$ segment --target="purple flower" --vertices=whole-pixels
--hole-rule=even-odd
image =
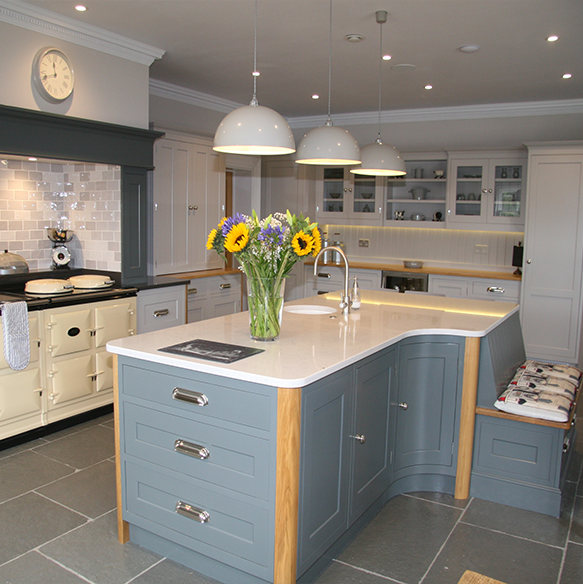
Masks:
[[[279,225],[276,226],[268,225],[262,229],[257,237],[259,241],[261,241],[269,244],[270,243],[277,245],[281,245],[283,243],[284,231]]]
[[[233,217],[229,217],[223,224],[222,229],[222,235],[225,236],[230,232],[234,225],[241,223],[245,223],[246,218],[244,214],[236,213]]]

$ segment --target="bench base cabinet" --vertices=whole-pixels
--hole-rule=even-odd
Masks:
[[[471,278],[455,276],[441,276],[429,275],[429,292],[433,294],[442,294],[448,297],[470,298],[480,300],[490,300],[519,303],[520,291],[520,281],[516,280],[503,280],[491,278]]]
[[[276,486],[280,472],[276,455],[278,436],[284,429],[278,427],[278,389],[123,357],[118,357],[121,490],[123,519],[130,524],[131,540],[223,582],[274,582],[274,553],[277,531]],[[456,467],[452,444],[456,433],[461,395],[460,374],[464,340],[456,337],[431,336],[414,343],[406,341],[383,350],[302,389],[301,394],[297,544],[296,579],[311,578],[322,557],[339,540],[362,528],[361,523],[388,497],[393,480],[421,475],[425,490],[444,490],[444,477],[455,476]],[[398,443],[416,430],[404,415],[414,416],[414,423],[431,430],[414,443],[417,450],[413,464],[408,463],[411,445]],[[409,399],[409,410],[403,411],[398,402]],[[434,408],[442,412],[436,419]]]
[[[190,284],[188,288],[188,323],[197,322],[208,319],[240,312],[242,308],[242,274],[225,274],[227,275],[214,276],[190,280]]]

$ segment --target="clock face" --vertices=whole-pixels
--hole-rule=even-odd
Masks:
[[[70,62],[68,58],[62,51],[52,48],[44,48],[39,51],[35,57],[33,64],[33,81],[41,96],[48,101],[55,103],[61,102],[72,94],[74,86],[74,73]]]

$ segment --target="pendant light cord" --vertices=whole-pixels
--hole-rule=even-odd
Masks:
[[[331,115],[331,88],[332,66],[332,0],[330,0],[329,7],[329,67],[328,100],[328,115],[327,120],[325,126],[332,126]]]
[[[382,85],[382,32],[383,24],[384,23],[380,22],[379,56],[379,79],[378,98],[379,96],[378,105],[378,120],[379,128],[378,132],[377,143],[382,144],[381,133],[381,113],[382,93],[381,89]]]
[[[254,53],[253,74],[252,72],[253,80],[253,97],[250,104],[252,106],[258,106],[258,101],[256,95],[258,70],[257,72],[257,17],[258,7],[257,0],[255,0],[255,9],[254,32]]]

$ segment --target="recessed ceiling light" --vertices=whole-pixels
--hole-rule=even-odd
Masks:
[[[471,45],[467,45],[459,47],[459,51],[463,52],[464,53],[472,53],[477,51],[481,48],[477,45],[475,45],[469,44]]]
[[[569,79],[573,76],[571,75],[573,74],[567,73],[562,76],[564,80],[565,79]]]
[[[433,86],[429,84],[427,85],[425,85],[424,89],[429,90],[433,89]]]
[[[555,35],[550,35],[552,36],[547,37],[547,41],[552,42],[558,41],[559,37]]]
[[[344,36],[345,37],[343,38],[349,42],[354,42],[354,43],[362,41],[364,38],[364,36],[360,34],[355,33],[351,33]]]
[[[320,98],[321,97],[317,94],[313,94],[312,97],[312,99],[316,100]]]
[[[87,10],[86,6],[82,5],[76,5],[75,8],[77,11],[82,12],[86,11]]]
[[[391,60],[392,56],[387,54],[382,56],[382,59],[386,61]]]

